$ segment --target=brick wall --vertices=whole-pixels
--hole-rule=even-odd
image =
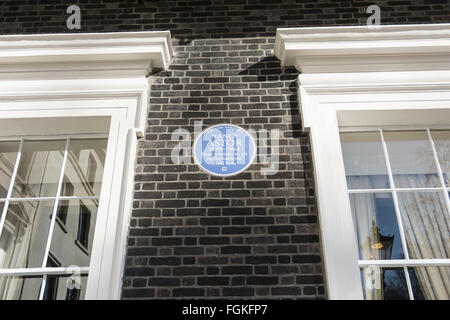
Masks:
[[[175,54],[169,69],[150,75],[151,87],[147,132],[140,144],[137,158],[133,210],[130,225],[123,293],[123,299],[136,298],[326,298],[314,191],[311,159],[308,136],[302,132],[298,110],[295,68],[282,69],[273,54],[275,29],[279,27],[349,25],[364,24],[368,16],[364,11],[371,3],[381,6],[382,24],[450,22],[450,2],[445,0],[393,1],[270,1],[263,0],[183,1],[67,1],[57,6],[50,1],[25,0],[21,1],[3,1],[0,7],[0,34],[66,32],[67,5],[76,4],[82,8],[82,32],[138,31],[143,30],[171,30]],[[194,121],[202,121],[204,127],[219,123],[232,123],[247,129],[280,129],[280,172],[274,176],[265,177],[260,174],[260,165],[255,164],[239,175],[227,178],[214,177],[203,172],[194,164],[173,164],[170,157],[172,149],[171,132],[181,127],[193,131]]]

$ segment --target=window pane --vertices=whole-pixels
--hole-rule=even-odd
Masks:
[[[53,208],[53,201],[23,201],[19,202],[13,202],[9,203],[8,209],[3,230],[0,239],[3,249],[2,259],[0,261],[0,269],[11,268],[21,268],[42,267],[45,248],[49,232],[50,220]]]
[[[367,268],[362,268],[361,275],[363,286],[363,292],[366,300],[410,300],[407,288],[406,280],[403,268],[391,268],[369,267]]]
[[[67,275],[62,276],[48,276],[47,281],[47,285],[51,284],[48,289],[46,287],[46,291],[55,293],[51,296],[49,295],[47,300],[83,300],[85,297],[86,288],[87,284],[87,275],[75,275],[71,276]]]
[[[349,189],[376,189],[389,188],[389,180],[380,136],[379,132],[357,132],[353,133],[340,133],[347,183]]]
[[[361,260],[376,260],[403,259],[404,257],[399,230],[397,222],[393,200],[391,193],[359,193],[355,194],[350,194],[350,200],[354,223],[358,238],[359,256]]]
[[[0,278],[0,300],[38,300],[40,288],[42,283],[42,276],[4,276]]]
[[[46,285],[43,300],[84,300],[87,284],[87,275],[68,275],[54,276],[52,275],[47,277]],[[39,300],[39,293],[42,287],[43,275],[37,276],[8,276],[0,277],[0,300]]]
[[[33,197],[56,196],[58,183],[61,171],[62,164],[66,141],[64,140],[58,140],[56,141],[25,141],[23,147],[22,153],[18,170],[14,185],[12,196],[16,198]]]
[[[443,258],[449,258],[450,246],[450,220],[443,193],[439,192],[398,192],[399,206],[409,252],[411,258],[420,259]]]
[[[67,212],[65,226],[64,228],[55,223],[55,228],[53,234],[50,251],[53,256],[60,262],[63,267],[74,265],[81,266],[89,266],[91,249],[92,249],[93,239],[98,205],[98,201],[93,199],[85,199],[81,200],[76,199],[58,203],[60,207],[66,206],[65,212]]]
[[[450,267],[444,266],[439,267],[420,267],[408,268],[413,292],[415,300],[450,300]]]
[[[450,131],[431,131],[431,133],[435,146],[437,152],[440,165],[444,178],[445,183],[448,188],[450,185]]]
[[[75,139],[70,141],[68,159],[65,170],[64,178],[66,182],[71,184],[73,188],[63,188],[63,192],[62,195],[67,196],[73,195],[78,196],[98,196],[100,192],[106,152],[107,139],[91,139],[77,140]]]
[[[7,191],[8,191],[12,174],[16,160],[20,142],[0,142],[0,198],[5,198],[7,195]]]
[[[385,132],[384,137],[387,145],[390,162],[394,180],[395,187],[400,188],[406,188],[441,187],[437,169],[430,142],[426,131],[400,131],[398,132]]]

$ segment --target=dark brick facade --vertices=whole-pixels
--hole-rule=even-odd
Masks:
[[[296,85],[297,70],[290,68],[282,69],[273,54],[275,29],[279,27],[348,25],[365,24],[368,16],[365,12],[368,5],[377,4],[381,7],[382,24],[415,23],[441,23],[450,21],[450,0],[389,1],[268,1],[264,0],[146,1],[137,0],[119,1],[102,0],[70,1],[56,5],[51,1],[26,0],[22,1],[2,1],[0,8],[0,34],[66,32],[67,5],[76,4],[82,8],[82,32],[138,31],[143,30],[171,30],[175,54],[169,69],[151,75],[148,127],[139,149],[136,168],[134,202],[128,242],[123,298],[326,298],[313,181],[313,176],[308,136],[301,132]],[[173,165],[170,156],[172,150],[171,131],[181,127],[193,131],[194,121],[202,121],[204,126],[220,123],[230,123],[257,130],[262,129],[280,129],[280,172],[274,176],[263,177],[260,173],[260,165],[255,164],[243,173],[229,178],[219,178],[204,173],[194,164]]]

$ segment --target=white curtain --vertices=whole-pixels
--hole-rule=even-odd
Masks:
[[[380,259],[379,250],[373,250],[372,245],[380,241],[379,237],[379,233],[375,232],[376,224],[376,216],[375,197],[373,193],[360,193],[356,194],[353,194],[350,198],[352,210],[357,216],[352,217],[358,234],[359,244],[360,259],[365,260],[376,260]],[[370,269],[371,270],[364,270],[363,277],[365,292],[365,298],[369,300],[377,300],[382,299],[382,290],[376,286],[382,283],[382,274],[378,272],[373,273],[374,270]],[[373,189],[374,187],[370,177],[362,176],[351,176],[347,178],[348,187],[352,189]]]
[[[410,258],[417,259],[450,258],[450,215],[447,211],[444,195],[436,192],[398,192],[399,206]],[[369,193],[354,194],[350,197],[352,209],[357,215],[354,219],[360,241],[360,258],[370,260],[380,258],[379,250],[373,250],[370,246],[380,240],[376,236],[376,212],[374,195]],[[439,299],[446,300],[450,299],[450,267],[418,267],[413,269],[417,276],[418,283],[425,299]],[[425,175],[406,175],[395,177],[395,184],[405,186],[424,186],[429,178]],[[371,177],[359,176],[347,177],[349,189],[364,189],[373,188],[373,182]],[[365,294],[366,299],[383,299],[383,290],[372,289],[366,285]],[[363,281],[370,281],[369,277],[373,278],[373,274],[364,274]]]
[[[445,202],[444,195],[438,192],[399,192],[398,195],[400,211],[410,258],[415,259],[428,259],[439,258],[444,259],[450,257],[450,217]],[[415,267],[416,274],[424,295],[425,299],[433,299],[446,300],[450,299],[450,267]],[[420,180],[425,179],[425,175],[416,175],[415,178],[410,175],[395,178],[399,180],[406,179],[413,183],[412,179]]]

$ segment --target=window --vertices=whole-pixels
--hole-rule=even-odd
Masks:
[[[328,295],[330,299],[448,299],[448,277],[450,262],[448,255],[448,149],[448,133],[450,126],[450,26],[446,24],[383,26],[375,30],[362,26],[278,29],[275,44],[275,53],[283,65],[294,66],[301,72],[298,79],[299,109],[303,128],[310,136],[315,183]]]
[[[74,288],[68,288],[67,291],[65,300],[80,300],[80,289]]]
[[[43,296],[43,300],[56,300],[57,296],[57,292],[59,281],[58,277],[47,277],[47,280],[45,284],[45,290]],[[61,266],[61,265],[57,259],[50,253],[49,254],[47,262],[47,267],[52,268],[56,268]],[[42,289],[42,284],[40,289],[41,291]]]
[[[68,208],[69,208],[69,200],[60,200],[57,213],[57,221],[62,229],[66,232],[65,224],[66,224]],[[61,188],[62,186],[62,193],[66,196],[73,196],[74,194],[74,188],[73,184],[68,181],[67,177],[64,177],[64,178]]]
[[[432,130],[428,128],[424,130],[406,130],[398,131],[384,130],[360,132],[341,132],[340,136],[350,203],[357,238],[362,280],[365,299],[450,299],[450,260],[444,261],[450,258],[450,191],[448,177],[450,166],[450,130]],[[421,259],[422,264],[419,268],[409,264],[415,259]],[[442,259],[442,265],[435,267],[433,259]],[[390,260],[396,260],[395,267],[389,267]]]
[[[87,250],[89,241],[90,222],[91,220],[91,213],[90,211],[85,205],[81,204],[80,206],[79,219],[77,237],[77,241],[83,248]]]
[[[89,256],[85,254],[92,247],[88,246],[92,241],[101,182],[105,159],[107,138],[78,138],[74,136],[62,139],[43,140],[40,136],[38,140],[26,137],[16,141],[0,141],[0,151],[12,166],[5,172],[0,183],[8,192],[0,200],[2,211],[0,222],[0,240],[2,251],[0,266],[11,271],[23,268],[38,268],[41,284],[33,288],[33,284],[39,284],[39,279],[26,280],[27,272],[21,272],[23,279],[11,279],[11,277],[0,277],[0,298],[7,299],[13,297],[28,298],[35,295],[42,299],[58,299],[60,288],[65,282],[51,274],[53,268],[75,266],[84,267],[83,275],[87,277],[89,269]],[[92,165],[92,161],[96,161],[97,174],[94,188],[83,173]],[[64,211],[65,233],[55,227],[56,215],[61,212],[60,206],[68,208]],[[83,254],[78,246],[75,246],[74,241],[81,243]],[[71,297],[76,296],[72,292]]]
[[[2,216],[0,248],[0,293],[6,292],[6,299],[42,299],[45,291],[38,289],[53,278],[57,279],[56,299],[120,299],[125,256],[126,237],[130,218],[137,139],[142,136],[146,126],[149,82],[146,76],[155,68],[166,68],[172,56],[170,31],[143,32],[52,34],[0,36],[0,64],[9,66],[2,73],[0,83],[0,142],[0,213],[7,212]],[[59,260],[61,267],[47,267],[44,261],[50,252]],[[71,286],[73,273],[69,265],[79,266],[77,286]],[[19,155],[19,145],[30,152]],[[10,179],[16,167],[17,179]],[[14,180],[14,185],[10,189],[10,180]],[[11,251],[13,247],[24,250]],[[52,241],[56,237],[62,241]],[[62,248],[72,248],[63,252]],[[64,162],[65,170],[61,171]]]

